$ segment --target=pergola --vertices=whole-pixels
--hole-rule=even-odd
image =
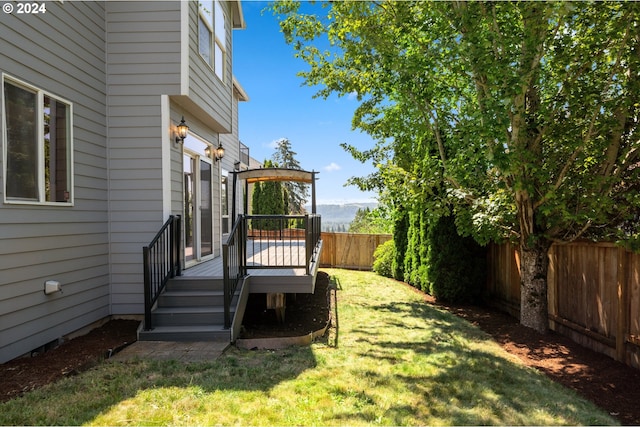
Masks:
[[[299,182],[311,184],[311,206],[312,214],[316,214],[316,201],[315,184],[317,171],[307,171],[295,169],[277,168],[259,168],[233,172],[233,200],[232,217],[234,222],[236,217],[236,209],[237,183],[238,179],[245,181],[245,194],[249,194],[248,188],[249,184],[253,183],[275,181]],[[244,201],[244,212],[248,212],[248,196]]]

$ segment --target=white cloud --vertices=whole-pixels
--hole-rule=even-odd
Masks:
[[[263,144],[265,147],[273,149],[277,149],[282,138],[280,138],[269,143]]]
[[[353,91],[349,93],[347,97],[348,100],[353,100],[357,99],[358,95],[359,94],[355,91]]]
[[[336,171],[341,169],[341,166],[339,165],[334,162],[333,162],[328,165],[324,167],[324,170],[328,172],[331,172]]]

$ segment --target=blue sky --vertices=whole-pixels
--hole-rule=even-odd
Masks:
[[[249,147],[251,156],[260,161],[271,158],[274,151],[273,142],[281,138],[288,138],[302,169],[319,171],[316,192],[318,203],[335,203],[373,201],[376,193],[365,193],[353,186],[343,186],[349,177],[367,175],[375,169],[369,164],[363,164],[355,160],[338,145],[345,142],[364,150],[373,146],[374,142],[367,134],[351,130],[351,120],[358,105],[355,99],[333,96],[326,100],[320,98],[312,99],[318,88],[302,86],[304,80],[296,74],[308,67],[304,61],[294,58],[294,48],[286,44],[278,25],[278,19],[269,11],[262,12],[269,4],[264,1],[242,1],[246,30],[234,30],[233,73],[250,98],[250,102],[241,102],[239,109],[239,128],[240,140]]]

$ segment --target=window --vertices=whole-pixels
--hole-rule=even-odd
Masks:
[[[222,80],[224,73],[224,63],[226,48],[226,21],[220,1],[216,0],[215,5],[215,66],[214,70],[217,76]]]
[[[71,129],[72,105],[67,102],[43,91],[3,76],[3,92],[4,164],[5,202],[52,203],[72,203],[72,168]]]
[[[211,66],[213,67],[211,50],[212,46],[212,34],[213,22],[212,15],[213,11],[211,7],[212,1],[201,1],[199,9],[199,52],[203,59]]]
[[[199,47],[199,53],[208,65],[213,68],[216,75],[222,80],[225,72],[226,38],[226,20],[220,0],[213,1],[203,1],[199,2],[199,25],[198,29]]]

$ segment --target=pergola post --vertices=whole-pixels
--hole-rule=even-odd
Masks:
[[[316,179],[316,172],[312,170],[311,174],[312,178],[311,184],[312,200],[312,204],[311,206],[312,210],[312,214],[316,215],[316,193],[315,189]]]

